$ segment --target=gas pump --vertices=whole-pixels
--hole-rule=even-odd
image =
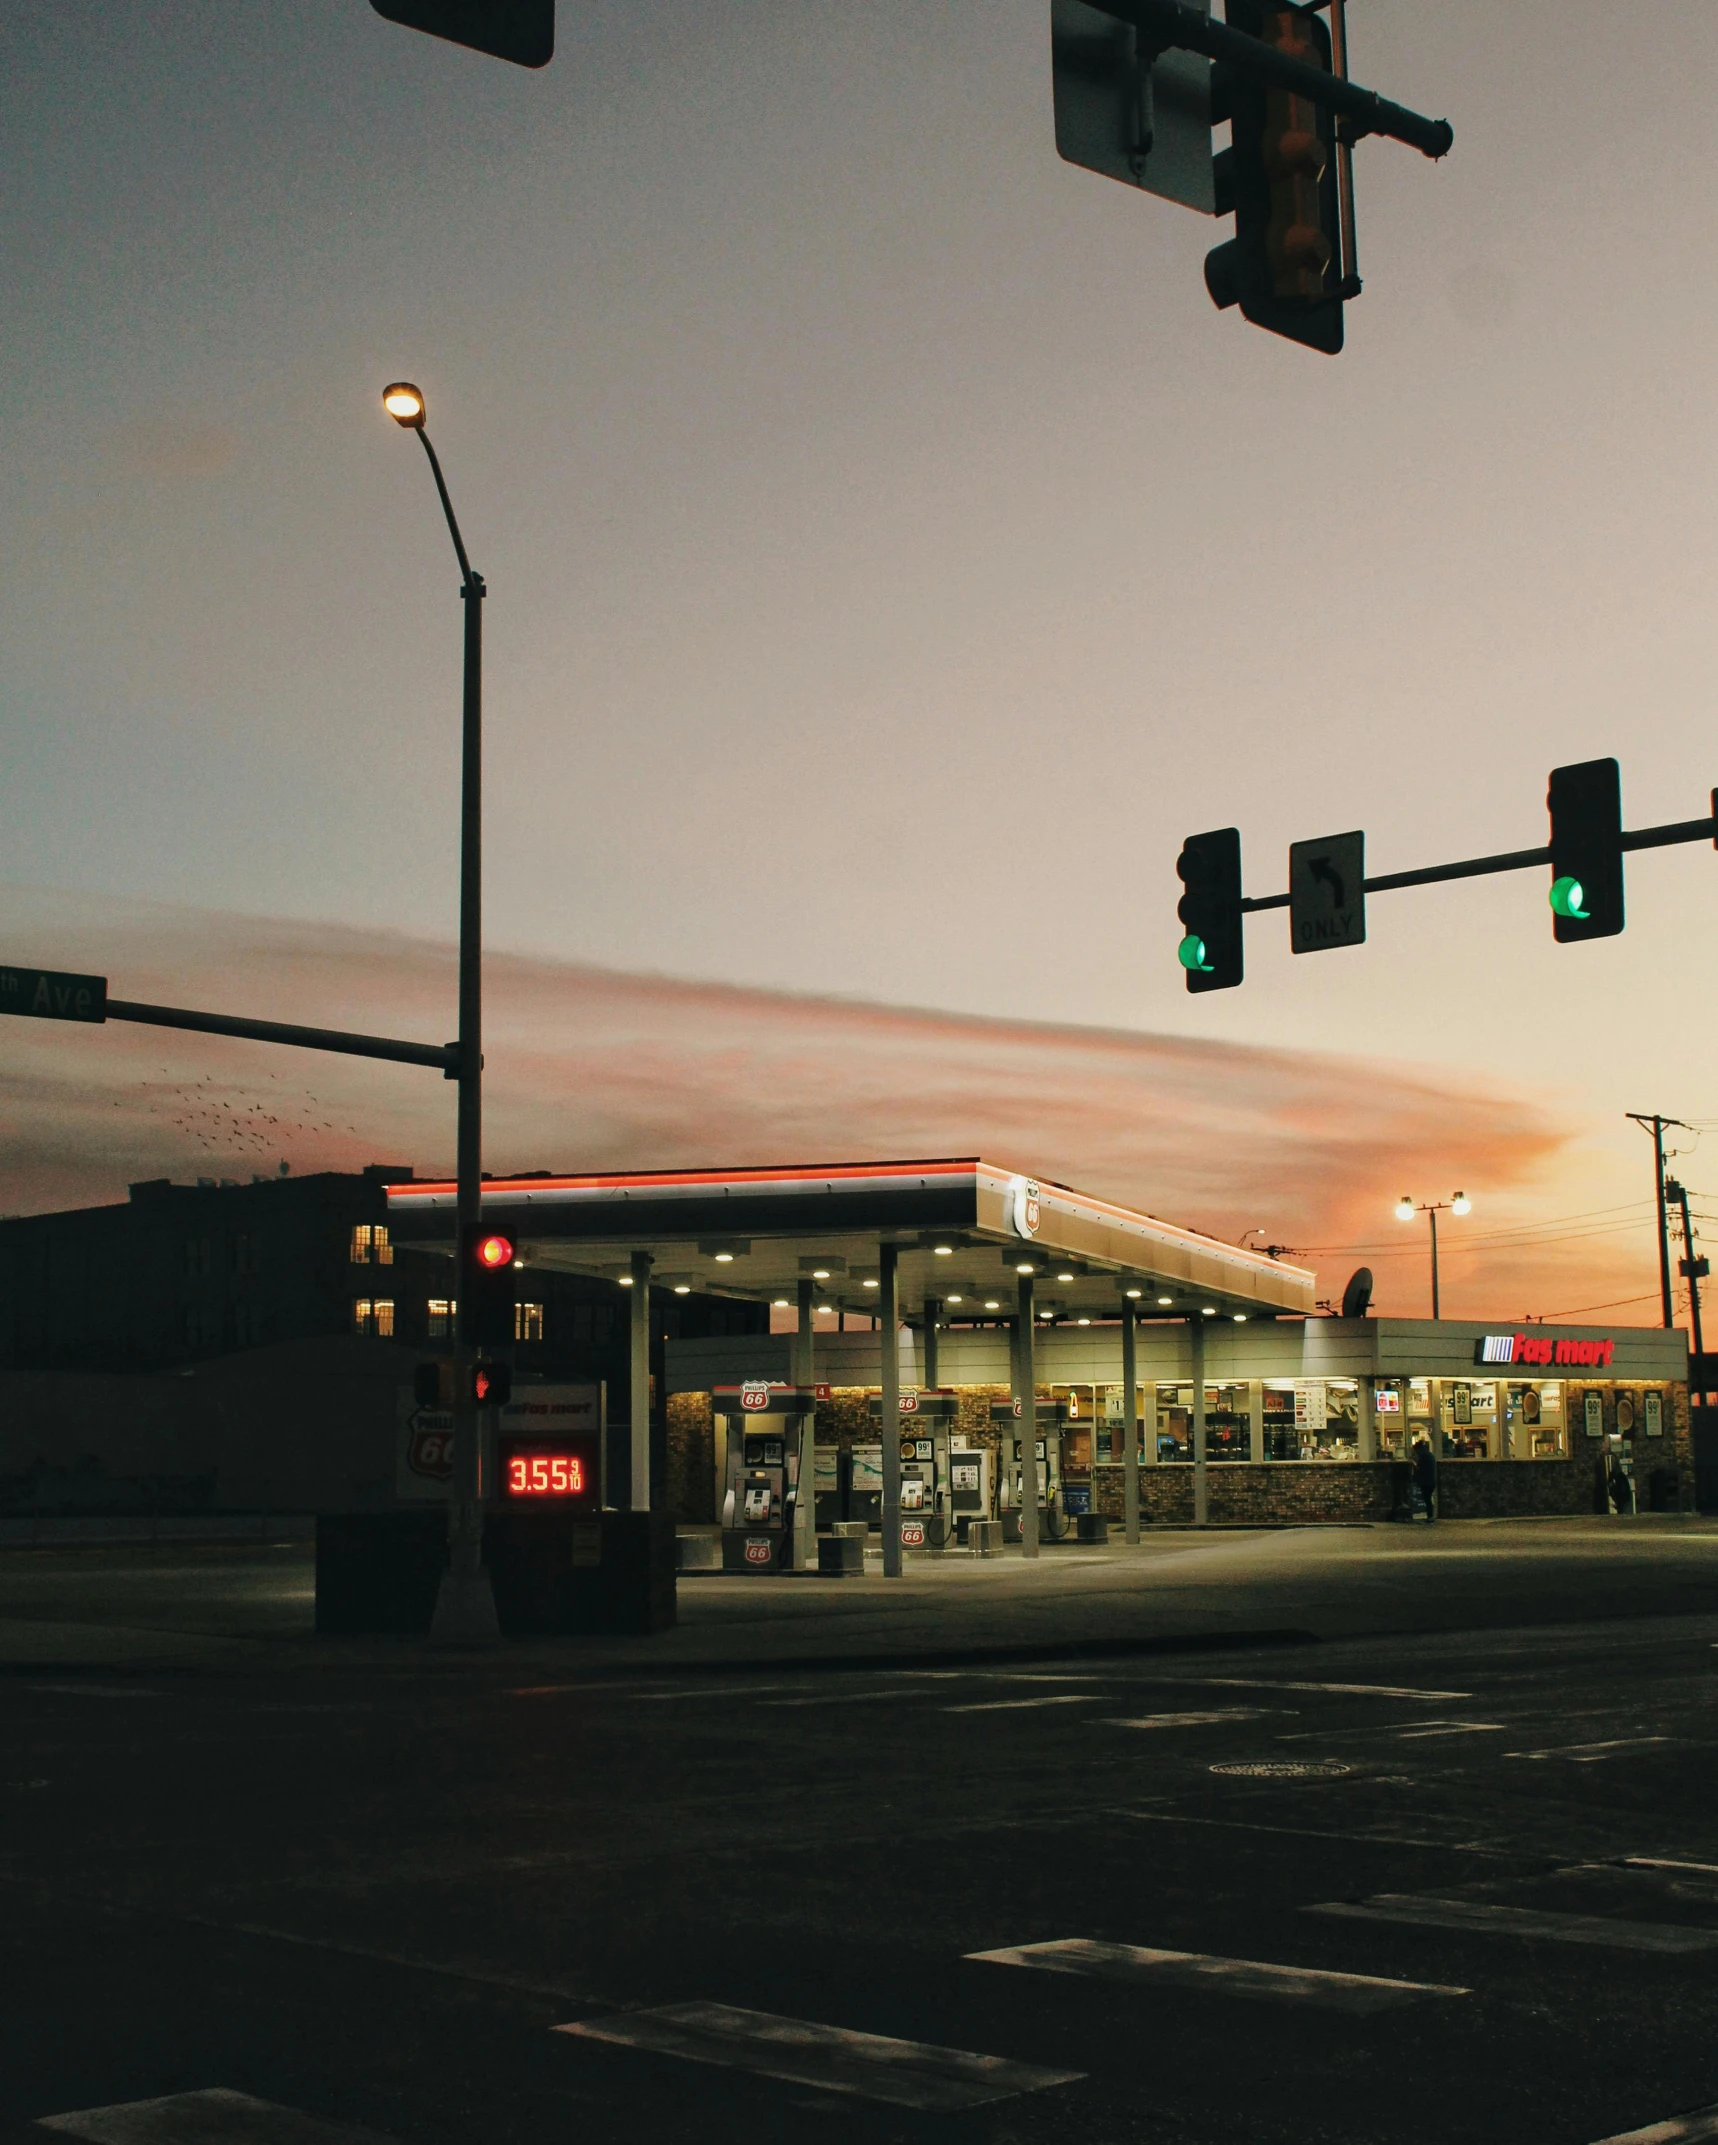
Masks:
[[[974,1519],[983,1520],[991,1517],[992,1483],[992,1453],[986,1448],[969,1446],[951,1438],[949,1456],[950,1507],[956,1539],[965,1544],[968,1528]]]
[[[950,1436],[959,1405],[953,1390],[903,1388],[899,1396],[901,1536],[903,1551],[942,1550],[955,1538],[955,1525],[950,1470]],[[874,1395],[870,1402],[871,1419],[881,1425],[881,1398]]]
[[[722,1507],[723,1570],[767,1572],[816,1567],[811,1504],[813,1473],[810,1449],[815,1389],[750,1380],[742,1385],[714,1389],[713,1412],[726,1417],[726,1479]]]
[[[1000,1402],[992,1405],[991,1420],[998,1433],[998,1515],[1002,1521],[1004,1542],[1020,1542],[1024,1473],[1022,1450],[1022,1421],[1015,1402]],[[1039,1399],[1037,1403],[1037,1466],[1041,1535],[1050,1534],[1046,1516],[1061,1489],[1061,1437],[1069,1416],[1065,1400]]]

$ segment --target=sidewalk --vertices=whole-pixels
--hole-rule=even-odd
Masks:
[[[864,1577],[707,1575],[681,1581],[678,1628],[651,1638],[513,1640],[497,1656],[434,1653],[419,1641],[319,1640],[311,1632],[313,1569],[303,1545],[36,1549],[0,1555],[0,1673],[324,1672],[391,1661],[416,1672],[471,1672],[487,1663],[508,1675],[751,1673],[777,1668],[850,1669],[1289,1644],[1368,1635],[1718,1613],[1718,1519],[1652,1517],[1546,1523],[1450,1522],[1433,1527],[1319,1528],[1251,1533],[1154,1532],[1140,1546],[1049,1546],[1035,1562],[1011,1554],[914,1559],[902,1580],[885,1581],[874,1563]]]

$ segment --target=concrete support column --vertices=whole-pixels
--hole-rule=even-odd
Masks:
[[[793,1553],[794,1568],[807,1571],[816,1565],[815,1478],[815,1408],[801,1418],[800,1427]],[[815,1335],[813,1319],[814,1285],[809,1277],[800,1277],[797,1288],[798,1322],[793,1382],[803,1387],[815,1386]]]
[[[629,1461],[626,1508],[647,1511],[650,1504],[650,1424],[651,1254],[635,1250],[631,1255],[629,1430]]]
[[[1018,1276],[1018,1350],[1016,1370],[1018,1396],[1021,1402],[1022,1466],[1021,1538],[1023,1555],[1035,1559],[1039,1553],[1039,1475],[1036,1448],[1035,1344],[1034,1277],[1029,1273]]]
[[[1137,1316],[1134,1301],[1124,1298],[1122,1309],[1121,1342],[1121,1366],[1124,1397],[1123,1486],[1125,1539],[1130,1544],[1138,1544],[1140,1537],[1138,1380],[1137,1375]]]
[[[1189,1320],[1189,1330],[1193,1394],[1191,1434],[1193,1449],[1194,1525],[1202,1527],[1208,1523],[1205,1386],[1205,1320],[1196,1312]]]
[[[1378,1459],[1376,1393],[1377,1379],[1368,1375],[1360,1380],[1359,1403],[1360,1412],[1358,1431],[1357,1454],[1362,1463],[1374,1462]]]
[[[879,1246],[879,1296],[882,1471],[883,1475],[882,1522],[883,1571],[886,1579],[902,1576],[901,1514],[900,1509],[901,1462],[900,1457],[899,1299],[896,1245],[882,1242]]]
[[[923,1328],[923,1382],[926,1388],[936,1389],[940,1385],[938,1323],[943,1306],[941,1300],[927,1296],[924,1303]]]
[[[1264,1459],[1263,1387],[1261,1380],[1251,1380],[1248,1385],[1249,1437],[1249,1461],[1254,1464],[1261,1464]]]

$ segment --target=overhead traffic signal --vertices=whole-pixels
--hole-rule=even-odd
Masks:
[[[1613,757],[1553,769],[1548,794],[1552,883],[1549,895],[1556,942],[1564,943],[1620,934],[1624,928],[1624,883],[1619,765]]]
[[[1186,973],[1187,991],[1197,993],[1240,986],[1244,974],[1241,851],[1239,830],[1231,827],[1189,837],[1184,843],[1176,868],[1186,890],[1177,907],[1184,929],[1177,955]]]
[[[554,0],[370,0],[375,11],[387,20],[529,68],[540,68],[551,59],[554,47]]]
[[[505,1348],[513,1343],[515,1319],[514,1243],[507,1235],[480,1224],[465,1231],[462,1239],[460,1285],[473,1311],[467,1337],[478,1349]]]
[[[1237,235],[1208,254],[1204,272],[1209,293],[1220,310],[1237,304],[1248,321],[1330,355],[1343,348],[1343,294],[1335,125],[1331,110],[1310,98],[1229,67],[1216,70],[1214,116],[1231,118],[1231,147],[1216,158],[1219,214],[1233,206]],[[1300,63],[1331,72],[1330,31],[1316,14],[1262,0],[1229,0],[1228,23]]]

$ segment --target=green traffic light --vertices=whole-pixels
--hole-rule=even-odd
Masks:
[[[1549,902],[1556,914],[1584,921],[1590,913],[1585,906],[1585,891],[1580,879],[1569,874],[1556,879],[1549,890]]]
[[[1208,959],[1205,941],[1198,934],[1188,933],[1178,945],[1178,958],[1182,966],[1189,970],[1202,973],[1212,973],[1212,965]]]

